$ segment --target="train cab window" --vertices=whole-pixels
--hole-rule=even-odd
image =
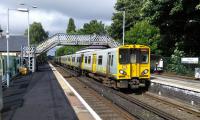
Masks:
[[[68,57],[68,61],[70,61],[70,57]]]
[[[87,55],[85,58],[85,63],[87,63]]]
[[[92,63],[91,62],[91,56],[89,56],[88,59],[88,64]]]
[[[141,49],[140,56],[140,63],[148,63],[148,58],[149,60],[148,55],[148,50],[146,49]]]
[[[140,63],[148,63],[148,53],[146,53],[142,52],[141,54]]]
[[[136,63],[136,54],[131,54],[130,59],[132,64],[133,62],[133,64]]]
[[[126,64],[130,63],[130,49],[119,49],[119,63],[122,64]]]
[[[130,58],[130,62],[133,64],[138,63],[138,59],[137,61],[138,57],[137,57],[139,53],[140,52],[136,49],[132,49],[131,52]]]
[[[103,58],[101,54],[99,57],[98,55],[98,65],[102,65],[102,60]]]

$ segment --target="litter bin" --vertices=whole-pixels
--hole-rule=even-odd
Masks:
[[[28,73],[28,68],[26,67],[20,67],[19,69],[19,73],[22,75],[27,75]]]

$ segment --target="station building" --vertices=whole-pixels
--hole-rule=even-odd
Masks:
[[[18,71],[18,69],[20,65],[20,57],[21,51],[23,46],[27,46],[28,45],[28,41],[26,36],[22,35],[10,35],[9,40],[9,69],[10,75],[11,77],[16,75]],[[7,69],[7,41],[6,36],[0,28],[0,80],[5,81],[5,77]]]

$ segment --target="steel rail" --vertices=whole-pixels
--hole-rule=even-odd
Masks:
[[[136,105],[160,117],[166,120],[180,120],[180,118],[176,118],[178,117],[172,115],[152,106],[151,106],[144,102],[140,101],[137,99],[121,92],[114,90],[105,86],[98,82],[97,82],[90,78],[85,76],[84,80],[77,77],[75,78],[77,79],[85,84],[89,87],[93,89],[101,94],[108,99],[112,101],[112,102],[128,112],[137,118],[143,120],[148,119],[136,114],[134,114],[133,110],[128,107],[133,105],[130,104],[135,104],[132,106]],[[131,103],[127,106],[126,104],[126,106],[118,101],[114,101],[117,99],[112,99],[115,98],[118,96],[119,99],[121,99],[121,101],[125,101]],[[73,71],[68,69],[67,71],[74,75],[72,76],[78,76],[76,75],[78,74]],[[114,97],[112,98],[108,98],[108,96],[112,96]],[[91,80],[86,80],[86,78],[89,79]],[[62,67],[65,71],[66,69]]]

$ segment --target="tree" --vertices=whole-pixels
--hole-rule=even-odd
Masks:
[[[126,15],[125,16],[125,29],[126,31],[130,30],[131,27],[135,25],[134,24],[138,21],[142,20],[141,13],[141,9],[144,2],[144,0],[117,0],[117,3],[115,5],[115,9],[119,12],[114,13],[112,18],[113,24],[112,22],[111,27],[109,31],[111,36],[115,39],[117,40],[122,39],[122,28],[123,18],[122,11],[125,11]]]
[[[68,34],[75,34],[76,32],[76,28],[73,18],[70,18],[68,24],[68,26],[66,32]]]
[[[48,37],[48,32],[45,32],[45,31],[42,26],[41,23],[33,22],[34,23],[30,25],[30,30],[29,28],[30,32],[29,30],[30,36],[30,44],[38,44],[43,41],[47,39]],[[28,33],[27,29],[25,32],[25,35],[29,34]]]
[[[34,45],[32,44],[35,44],[36,45],[40,43],[48,38],[48,32],[45,32],[45,31],[42,26],[41,23],[33,22],[34,23],[30,25],[30,30],[29,28],[30,32],[29,30],[30,36],[30,44]],[[39,64],[40,62],[43,63],[47,61],[47,56],[46,58],[47,54],[46,53],[42,53],[42,54],[39,55],[41,56],[37,56],[38,62]],[[25,33],[26,36],[28,34],[28,30],[26,28]]]
[[[74,53],[82,48],[81,46],[63,46],[59,48],[56,50],[56,56],[61,56],[69,54],[73,54]]]
[[[170,56],[173,52],[176,47],[175,48],[175,43],[183,41],[183,45],[178,47],[180,47],[179,50],[184,50],[185,53],[189,55],[200,55],[200,48],[199,50],[200,43],[199,38],[200,40],[200,34],[197,33],[200,31],[200,15],[199,17],[200,11],[199,6],[200,0],[146,0],[142,10],[143,12],[143,16],[150,20],[152,24],[153,24],[158,27],[159,27],[161,35],[161,43],[159,47],[159,48],[163,50],[163,55],[168,56]]]
[[[159,30],[158,28],[151,25],[149,23],[147,20],[142,20],[144,21],[137,22],[134,26],[130,28],[130,30],[126,32],[125,40],[127,40],[124,42],[132,44],[142,44],[150,46],[152,54],[153,53],[160,53],[160,51],[159,51],[157,46],[158,46],[160,39],[160,35]]]
[[[80,34],[98,34],[99,35],[106,34],[105,26],[101,21],[99,22],[96,20],[92,20],[88,23],[86,23],[82,26],[84,27],[77,32]]]

